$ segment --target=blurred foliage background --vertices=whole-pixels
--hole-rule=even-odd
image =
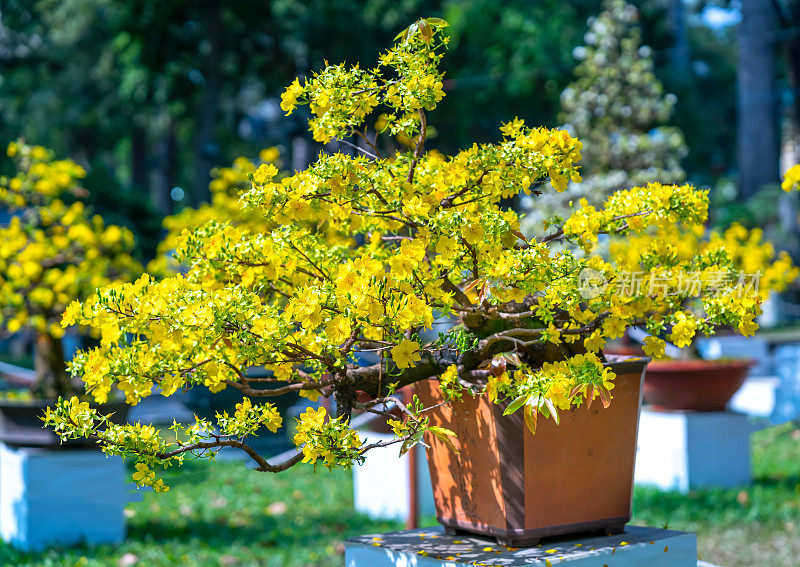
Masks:
[[[285,169],[303,168],[320,148],[313,143],[301,118],[285,118],[277,105],[280,92],[296,76],[308,75],[331,60],[374,65],[376,54],[416,17],[437,15],[450,21],[452,41],[446,64],[446,96],[432,122],[438,133],[429,145],[445,151],[499,138],[498,123],[520,116],[530,124],[559,126],[562,91],[575,81],[576,48],[587,44],[588,19],[604,10],[602,0],[504,0],[196,0],[5,0],[0,8],[0,143],[21,137],[79,161],[90,172],[85,182],[96,208],[109,222],[126,224],[135,231],[144,260],[154,255],[164,215],[209,200],[208,184],[212,167],[229,165],[239,154],[254,158],[263,147],[279,146]],[[634,0],[642,45],[649,45],[655,79],[663,84],[663,93],[677,96],[667,126],[682,131],[688,150],[680,163],[689,181],[712,188],[718,221],[744,220],[750,224],[781,219],[772,197],[747,207],[746,199],[779,180],[779,151],[785,153],[795,99],[793,55],[800,13],[793,0]],[[772,118],[759,137],[736,135],[742,92],[742,58],[736,47],[746,33],[763,38],[772,65],[770,82],[757,85],[761,112]],[[755,181],[740,171],[738,156],[751,154],[758,149],[763,171]],[[795,203],[784,202],[784,223],[791,232],[797,223]],[[767,17],[761,27],[741,24],[746,11]],[[762,157],[772,143],[774,155]],[[774,210],[763,212],[764,203],[771,203]]]

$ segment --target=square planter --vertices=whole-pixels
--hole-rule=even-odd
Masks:
[[[108,457],[99,451],[71,449],[59,450],[19,447],[0,444],[0,536],[6,542],[22,550],[38,550],[51,545],[118,543],[123,540],[125,533],[124,508],[129,500],[125,466],[120,457]]]
[[[611,405],[605,410],[598,399],[590,408],[584,406],[560,413],[560,426],[551,419],[540,418],[536,433],[532,434],[526,427],[521,411],[505,417],[501,405],[491,403],[486,396],[464,396],[461,401],[440,406],[429,413],[432,424],[450,429],[456,433],[455,443],[460,452],[453,452],[432,436],[426,437],[428,456],[438,520],[450,532],[463,531],[496,537],[501,544],[513,546],[535,545],[541,537],[600,530],[618,534],[630,519],[635,453],[644,369],[649,359],[638,358],[609,364],[617,374]],[[435,380],[417,383],[417,392],[425,405],[434,405],[444,400]]]

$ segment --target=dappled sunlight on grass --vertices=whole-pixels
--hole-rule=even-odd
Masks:
[[[343,563],[341,540],[352,535],[401,529],[398,523],[373,521],[353,513],[351,475],[347,472],[328,473],[323,467],[314,475],[311,466],[303,466],[277,475],[254,472],[238,462],[189,463],[183,469],[169,472],[165,479],[172,489],[165,494],[146,493],[142,502],[133,503],[128,506],[128,539],[120,547],[102,546],[52,550],[40,555],[20,555],[6,546],[0,547],[0,564],[39,565],[119,565],[122,558],[142,566],[193,565],[338,566]]]
[[[735,490],[712,489],[691,491],[687,494],[660,491],[648,488],[637,488],[634,497],[634,523],[697,532],[700,558],[727,567],[762,565],[795,567],[800,556],[800,430],[790,424],[756,432],[752,438],[754,484]]]
[[[52,549],[42,554],[24,555],[0,544],[0,565],[71,566],[251,566],[342,566],[342,540],[348,536],[402,529],[398,522],[375,521],[353,513],[351,473],[343,471],[329,473],[321,467],[315,475],[311,466],[302,466],[277,475],[253,472],[238,461],[212,463],[189,463],[181,470],[168,471],[165,479],[172,489],[166,494],[145,493],[142,501],[130,504],[127,509],[128,537],[123,545]],[[800,431],[787,425],[758,432],[753,437],[754,485],[736,490],[701,490],[684,495],[637,487],[634,499],[634,523],[698,532],[700,558],[728,567],[760,565],[796,567],[800,547]],[[422,525],[435,525],[435,518],[423,517]]]

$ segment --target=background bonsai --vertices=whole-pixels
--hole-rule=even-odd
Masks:
[[[3,327],[12,333],[24,328],[33,328],[37,335],[34,358],[36,381],[32,388],[34,394],[44,398],[55,398],[72,394],[76,389],[68,378],[61,341],[65,331],[59,323],[66,306],[72,301],[86,299],[97,289],[118,278],[125,278],[142,271],[130,254],[134,238],[128,229],[113,225],[105,226],[100,216],[91,216],[82,203],[75,199],[85,193],[78,184],[86,171],[70,160],[55,160],[51,152],[41,147],[12,141],[7,151],[19,167],[14,177],[0,177],[0,200],[12,215],[8,224],[0,229],[0,310]]]
[[[675,277],[666,281],[658,293],[626,296],[616,291],[624,269],[592,253],[600,234],[637,235],[652,227],[697,226],[707,219],[707,194],[692,187],[654,184],[613,193],[598,209],[584,202],[558,230],[527,240],[520,231],[518,214],[501,206],[501,200],[550,182],[558,191],[577,180],[581,143],[564,131],[528,127],[516,119],[502,126],[500,143],[475,145],[451,157],[425,149],[428,115],[443,95],[440,62],[447,41],[442,20],[427,19],[408,27],[372,70],[333,64],[302,83],[297,79],[282,96],[282,107],[288,114],[300,103],[311,107],[310,129],[318,142],[357,136],[364,147],[357,156],[323,153],[308,169],[275,182],[276,167],[265,163],[254,172],[241,204],[275,222],[268,232],[214,221],[181,235],[176,252],[189,271],[156,282],[146,274],[131,284],[115,284],[68,308],[62,324],[86,324],[102,330],[101,346],[78,354],[71,367],[98,401],[118,386],[134,405],[158,385],[165,396],[200,383],[214,390],[237,388],[244,397],[233,415],[221,414],[215,423],[203,420],[185,428],[175,423],[177,441],[166,441],[153,427],[136,424],[116,426],[78,400],[62,400],[46,419],[63,437],[96,436],[105,452],[138,458],[136,482],[164,489],[151,467],[178,463],[188,454],[207,456],[224,446],[244,449],[262,471],[280,472],[302,461],[347,467],[378,444],[363,443],[348,421],[353,408],[386,415],[384,403],[396,401],[406,418],[392,421],[402,450],[419,441],[426,430],[445,440],[451,432],[432,428],[420,403],[404,405],[391,397],[396,388],[433,375],[450,398],[485,389],[491,398],[510,402],[507,411],[522,410],[532,430],[540,414],[558,419],[558,413],[596,398],[608,405],[615,375],[602,363],[604,341],[621,335],[628,324],[643,324],[652,333],[690,337],[724,323],[752,335],[761,297],[751,288],[739,285],[730,252],[723,248],[686,257],[664,254],[660,266],[697,273],[701,281],[728,276],[718,293],[701,296],[696,312],[682,307],[688,292]],[[276,429],[283,421],[272,405],[253,406],[250,397],[279,395],[291,391],[335,397],[336,415],[328,416],[324,408],[306,410],[297,423],[297,453],[283,462],[271,462],[248,446],[246,437],[262,427]],[[414,150],[385,157],[363,125],[379,112],[386,115],[385,130],[415,139]],[[438,316],[455,316],[460,324],[431,342],[420,336]],[[272,386],[258,390],[244,372],[249,366],[267,366],[274,375],[257,379]],[[663,341],[653,338],[644,346],[650,355],[663,355]],[[653,237],[654,250],[668,250],[675,243]],[[376,357],[375,364],[360,366],[357,358],[366,353]],[[374,397],[369,403],[357,403],[358,390]]]
[[[604,0],[602,13],[588,20],[589,29],[585,36],[585,45],[575,49],[574,54],[579,63],[575,70],[575,79],[561,94],[561,113],[558,118],[568,131],[584,143],[581,173],[583,178],[581,183],[570,183],[563,193],[549,192],[533,202],[525,225],[537,230],[543,220],[551,220],[554,214],[562,217],[569,214],[571,202],[576,205],[581,198],[599,199],[618,189],[625,189],[655,181],[663,183],[681,183],[687,178],[680,161],[689,154],[683,134],[678,128],[667,125],[677,102],[675,95],[664,93],[663,85],[655,76],[652,48],[642,45],[638,9],[623,0]]]

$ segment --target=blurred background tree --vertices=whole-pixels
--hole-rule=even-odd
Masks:
[[[604,10],[598,16],[589,18],[589,29],[584,37],[585,44],[574,49],[574,55],[580,62],[575,70],[575,79],[561,94],[561,113],[558,118],[570,132],[583,142],[581,175],[582,183],[573,183],[561,194],[550,193],[532,202],[535,213],[543,212],[548,218],[554,211],[563,217],[568,215],[571,205],[578,206],[580,198],[595,199],[619,189],[625,189],[655,181],[663,183],[680,183],[687,178],[680,161],[689,153],[682,132],[667,124],[674,111],[677,100],[674,94],[665,94],[663,86],[655,75],[651,48],[641,43],[638,9],[622,0],[604,0]]]
[[[209,200],[210,169],[228,164],[241,154],[253,159],[264,146],[279,146],[285,169],[303,168],[319,149],[299,121],[285,118],[277,105],[280,91],[296,74],[307,75],[323,65],[323,53],[332,59],[374,65],[374,52],[385,47],[407,22],[424,15],[448,18],[452,37],[445,88],[449,91],[439,115],[451,127],[429,144],[450,152],[474,140],[497,140],[496,122],[519,116],[532,124],[558,125],[559,95],[573,78],[573,49],[583,42],[588,17],[602,12],[601,0],[556,1],[494,0],[242,0],[227,3],[220,0],[6,0],[0,7],[0,142],[21,136],[78,160],[88,171],[85,184],[97,202],[93,205],[111,221],[133,228],[145,259],[154,255],[163,216]],[[783,131],[783,154],[796,137],[777,119],[796,105],[796,80],[798,0],[631,0],[641,16],[642,43],[652,47],[653,75],[679,98],[669,122],[683,131],[690,152],[680,161],[690,181],[713,188],[727,216],[740,216],[739,200],[778,176],[777,165],[768,160],[764,180],[749,184],[746,166],[736,160],[749,152],[742,145],[762,151]],[[748,82],[740,45],[749,40],[761,57],[773,57],[776,69],[764,83]],[[744,107],[737,108],[737,88],[756,102],[767,121],[757,133],[737,136],[737,114],[747,117]],[[766,17],[761,20],[741,17],[754,9]]]

